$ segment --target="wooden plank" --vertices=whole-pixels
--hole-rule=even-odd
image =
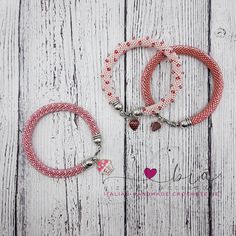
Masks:
[[[176,1],[168,3],[161,1],[98,1],[93,3],[89,1],[9,1],[2,1],[0,13],[1,34],[0,39],[0,70],[2,81],[0,88],[0,186],[0,235],[207,235],[236,235],[234,170],[236,165],[234,158],[235,114],[234,96],[235,48],[235,4],[231,1]],[[138,131],[133,132],[109,105],[101,92],[99,76],[106,54],[125,38],[144,35],[162,39],[171,44],[188,44],[210,52],[219,63],[223,71],[225,79],[225,87],[223,100],[212,118],[195,127],[181,130],[165,126],[157,133],[152,133],[148,127],[153,119],[145,117]],[[101,155],[113,161],[115,170],[110,179],[104,179],[94,170],[88,171],[82,175],[65,180],[55,180],[41,175],[29,165],[22,150],[21,137],[24,123],[31,113],[41,106],[59,100],[83,105],[96,118],[104,136],[104,148]],[[61,168],[72,166],[94,153],[95,149],[91,140],[89,131],[84,122],[70,114],[59,114],[50,115],[42,120],[37,128],[34,139],[36,153],[49,165]],[[192,114],[202,108],[207,102],[209,94],[208,71],[202,64],[193,59],[182,57],[185,73],[184,88],[179,95],[177,101],[163,112],[164,116],[177,120]],[[140,93],[139,82],[143,68],[154,51],[145,49],[129,52],[126,58],[126,63],[121,59],[115,69],[114,78],[117,92],[126,103],[128,109],[143,105]],[[157,100],[164,95],[170,84],[170,68],[168,63],[163,62],[154,75],[153,92]],[[220,174],[220,178],[213,182],[201,180],[194,184],[189,184],[189,178],[176,181],[168,181],[173,175],[177,165],[177,173],[186,176],[192,173],[194,181],[204,173],[209,173],[211,179]],[[146,179],[143,172],[146,167],[157,168],[158,174],[151,181]],[[184,192],[204,192],[205,196],[180,197],[175,194]],[[158,184],[157,180],[165,180],[166,184]],[[148,192],[153,195],[147,197],[142,195]],[[124,192],[131,193],[124,198]],[[214,196],[218,191],[221,196]],[[125,74],[127,84],[125,88]]]
[[[88,110],[96,118],[104,136],[104,150],[101,155],[114,161],[115,170],[114,175],[123,175],[123,158],[124,121],[110,108],[101,91],[101,83],[99,77],[105,56],[118,42],[123,40],[124,30],[124,10],[123,2],[112,2],[108,0],[94,3],[90,1],[44,1],[40,2],[30,1],[23,1],[21,6],[20,31],[21,62],[20,71],[20,108],[22,112],[20,126],[21,130],[24,123],[31,113],[41,106],[53,102],[63,101],[80,104]],[[76,177],[65,180],[51,179],[41,175],[32,168],[26,160],[20,144],[18,187],[18,221],[17,228],[20,235],[108,235],[123,234],[124,210],[123,201],[116,205],[116,199],[110,199],[104,194],[105,190],[118,187],[123,189],[123,179],[113,180],[102,183],[102,179],[98,172],[94,169]],[[41,121],[35,133],[34,141],[36,152],[48,165],[61,168],[72,166],[95,152],[88,129],[80,119],[75,123],[73,114],[58,114],[50,115]],[[116,85],[120,91],[124,91],[123,74],[123,62],[114,74],[117,78]]]
[[[213,126],[212,129],[212,143],[211,147],[212,169],[212,174],[221,173],[222,177],[220,182],[213,184],[212,191],[216,191],[220,193],[220,197],[218,198],[211,197],[212,215],[212,235],[236,235],[236,216],[235,212],[236,208],[236,199],[235,172],[236,165],[235,156],[236,151],[235,146],[235,133],[236,127],[235,123],[236,109],[234,89],[236,85],[235,78],[236,64],[235,60],[236,52],[236,34],[235,30],[236,24],[236,19],[235,15],[236,9],[235,1],[217,1],[212,1],[211,8],[211,53],[222,69],[225,84],[224,87],[223,98],[217,111],[213,114],[212,119]]]
[[[18,77],[19,73],[18,64],[18,25],[19,1],[1,1],[0,18],[0,27],[1,31],[0,38],[0,71],[1,75],[0,98],[0,143],[0,229],[1,235],[13,235],[15,232],[15,200],[16,184],[15,180],[18,146],[17,142],[19,133],[18,132]]]
[[[138,196],[127,198],[126,203],[127,220],[126,225],[127,235],[209,235],[209,218],[208,197],[197,196],[181,197],[171,195],[175,192],[188,192],[192,193],[205,191],[208,196],[208,181],[202,181],[192,185],[188,183],[188,179],[173,182],[168,180],[172,177],[176,165],[180,167],[179,171],[184,177],[192,173],[196,179],[208,165],[208,121],[204,122],[198,126],[185,129],[176,129],[165,126],[158,132],[152,133],[149,127],[151,119],[145,117],[142,121],[142,125],[136,133],[127,128],[127,155],[126,159],[127,171],[126,176],[130,177],[126,181],[126,189],[134,193],[146,192],[153,193],[168,192],[171,196],[152,196],[146,197]],[[127,1],[127,28],[126,37],[147,35],[158,39],[162,39],[170,44],[185,44],[195,46],[207,51],[208,47],[208,1],[174,1],[170,2],[156,1]],[[182,57],[185,72],[184,81],[184,88],[178,96],[176,103],[162,113],[166,117],[179,120],[194,113],[203,107],[207,102],[208,96],[207,69],[199,62],[193,59]],[[127,56],[127,99],[128,109],[143,105],[140,93],[139,82],[143,68],[150,57],[154,52],[150,50],[136,50]],[[170,68],[167,62],[163,64],[154,75],[155,81],[153,85],[155,97],[158,101],[165,93],[170,83]],[[146,179],[143,172],[146,167],[156,168],[158,173],[153,179],[167,181],[165,185],[156,183]]]

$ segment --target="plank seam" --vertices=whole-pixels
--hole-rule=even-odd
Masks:
[[[124,191],[126,194],[127,188],[127,147],[127,128],[126,130],[127,122],[125,118],[124,121]],[[127,106],[127,98],[126,94],[127,90],[127,84],[126,86],[127,80],[127,56],[125,53],[124,58],[124,109],[126,112]],[[127,0],[124,0],[124,41],[128,40],[127,39]],[[125,193],[124,200],[124,236],[127,236],[127,197]]]
[[[208,187],[208,212],[209,232],[209,236],[213,235],[212,234],[212,181],[211,183],[212,173],[211,169],[212,165],[211,161],[212,159],[212,146],[211,148],[212,140],[212,132],[211,134],[212,128],[212,120],[211,116],[209,117],[208,118],[208,170],[209,174]],[[211,50],[211,0],[209,0],[208,5],[208,54],[210,54]],[[208,102],[209,102],[211,95],[211,76],[209,68],[208,70]]]
[[[15,190],[14,207],[15,205],[14,214],[14,235],[17,236],[18,234],[18,224],[17,226],[18,220],[17,213],[18,213],[17,209],[18,209],[17,199],[18,193],[18,180],[19,164],[20,146],[20,81],[19,79],[18,86],[18,109],[17,113],[18,119],[17,143],[16,164],[15,183]],[[20,77],[20,55],[21,51],[20,40],[20,32],[21,14],[21,10],[22,2],[23,1],[19,0],[18,20],[18,27],[17,31],[18,35],[18,73],[18,80]]]

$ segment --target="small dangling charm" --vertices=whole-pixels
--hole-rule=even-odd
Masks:
[[[129,125],[130,127],[133,131],[137,130],[138,127],[140,123],[138,119],[132,119],[129,121]]]
[[[99,160],[95,163],[97,164],[97,169],[100,173],[108,175],[110,175],[114,169],[111,161],[109,160]]]
[[[161,126],[160,122],[156,121],[157,122],[153,122],[151,125],[151,130],[154,132],[160,129],[161,127]]]

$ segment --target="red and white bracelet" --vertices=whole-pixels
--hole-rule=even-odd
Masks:
[[[23,134],[23,147],[29,161],[33,167],[43,174],[52,177],[59,178],[70,177],[78,174],[84,171],[94,164],[96,164],[99,172],[109,175],[112,172],[113,168],[110,160],[102,160],[98,159],[97,155],[98,155],[101,149],[101,144],[102,138],[98,127],[95,121],[91,115],[85,110],[81,107],[72,104],[66,103],[54,103],[42,107],[39,109],[30,117],[25,126]],[[83,118],[87,125],[88,125],[91,132],[94,143],[96,144],[98,148],[94,156],[71,168],[65,169],[60,169],[52,168],[46,165],[41,161],[38,158],[33,148],[32,140],[33,132],[37,124],[41,118],[50,113],[58,112],[63,111],[71,112]]]
[[[120,112],[120,115],[126,118],[131,118],[130,127],[134,130],[136,130],[139,124],[137,117],[143,115],[152,115],[157,113],[165,107],[170,103],[174,101],[177,93],[182,87],[182,74],[183,76],[182,66],[178,57],[171,47],[167,46],[163,41],[157,41],[148,37],[143,38],[134,39],[118,44],[118,47],[114,49],[113,53],[110,54],[105,60],[105,65],[101,75],[102,81],[102,88],[110,104],[112,104],[114,108]],[[111,82],[112,72],[112,68],[118,60],[120,56],[124,54],[129,50],[140,47],[153,48],[159,50],[168,58],[170,63],[171,63],[173,79],[172,86],[169,92],[166,97],[161,99],[161,101],[157,103],[149,104],[145,107],[138,108],[133,110],[129,112],[123,110],[123,106],[119,98],[115,93],[114,89]]]
[[[153,132],[161,127],[160,123],[166,123],[174,127],[186,127],[191,125],[195,125],[203,121],[209,117],[215,110],[219,103],[222,96],[223,88],[223,77],[220,69],[218,65],[213,58],[204,52],[196,48],[188,46],[173,46],[174,51],[178,54],[191,56],[197,59],[205,64],[209,69],[212,75],[213,79],[213,92],[211,97],[206,107],[202,110],[196,114],[179,122],[170,121],[159,115],[159,111],[156,115],[159,121],[152,124]],[[141,84],[142,96],[145,102],[146,106],[150,106],[156,103],[155,102],[151,94],[151,80],[153,72],[157,66],[165,57],[162,52],[159,52],[150,60],[146,66],[141,79]]]

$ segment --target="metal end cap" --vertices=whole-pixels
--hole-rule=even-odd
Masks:
[[[191,126],[192,124],[192,123],[190,118],[188,118],[184,120],[180,122],[179,121],[179,126],[184,128],[187,127]]]
[[[142,108],[136,108],[138,109],[134,109],[132,112],[132,115],[136,117],[138,117],[142,115],[143,115],[143,111]]]
[[[112,105],[115,109],[119,111],[123,110],[123,106],[119,100],[118,100],[114,102],[113,101]]]
[[[100,145],[101,145],[102,139],[101,134],[97,134],[93,136],[93,140],[95,144]]]

